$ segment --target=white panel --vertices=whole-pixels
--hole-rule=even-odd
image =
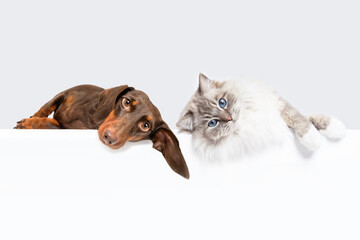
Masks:
[[[275,239],[359,239],[360,213],[359,201],[360,163],[360,130],[351,130],[343,141],[325,143],[320,150],[312,154],[306,152],[290,137],[288,142],[282,146],[272,148],[253,156],[222,163],[205,163],[192,153],[190,135],[178,134],[182,149],[190,170],[190,180],[186,180],[173,172],[167,165],[161,154],[153,149],[150,141],[128,144],[123,149],[115,151],[107,148],[97,138],[97,132],[93,130],[0,130],[0,239]]]

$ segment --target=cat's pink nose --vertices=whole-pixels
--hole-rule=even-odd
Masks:
[[[227,119],[227,121],[232,121],[233,120],[230,114]]]

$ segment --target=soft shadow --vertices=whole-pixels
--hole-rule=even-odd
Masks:
[[[126,144],[120,148],[118,149],[112,149],[104,144],[102,143],[104,149],[106,149],[106,151],[114,153],[120,153],[129,150],[130,148],[137,147],[138,147],[140,151],[141,148],[139,147],[142,146],[148,145],[150,149],[152,147],[151,142],[150,140],[141,140],[143,141],[135,142],[126,142]]]
[[[307,149],[303,146],[295,135],[293,135],[295,144],[297,149],[302,156],[307,159],[309,159],[313,156],[314,152]]]
[[[329,141],[331,143],[337,143],[343,140],[344,139],[333,139],[326,137],[327,141]]]

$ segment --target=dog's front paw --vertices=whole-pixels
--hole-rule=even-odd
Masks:
[[[23,120],[18,121],[16,125],[13,129],[23,129],[24,128],[22,124],[25,120],[26,119],[21,119]]]
[[[30,129],[32,128],[32,124],[28,121],[31,117],[32,119],[32,115],[30,118],[26,118],[19,121],[18,121],[16,125],[13,129]]]

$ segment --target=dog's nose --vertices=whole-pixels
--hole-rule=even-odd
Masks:
[[[104,140],[106,144],[111,145],[112,145],[116,144],[118,140],[113,134],[110,130],[107,130],[104,132],[103,139]]]

